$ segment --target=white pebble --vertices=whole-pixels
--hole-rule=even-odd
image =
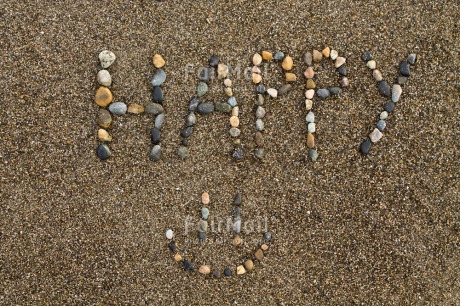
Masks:
[[[367,62],[367,67],[372,70],[374,70],[376,67],[376,62],[373,60],[371,60]]]
[[[224,81],[224,85],[227,87],[231,87],[232,85],[232,81],[229,79],[225,79]]]
[[[99,59],[101,63],[102,68],[107,68],[111,66],[115,60],[116,58],[115,54],[112,52],[107,50],[103,50],[99,55]]]
[[[278,94],[278,91],[277,90],[273,88],[269,88],[268,90],[267,88],[267,92],[272,98],[276,98]]]
[[[335,50],[331,50],[330,57],[333,61],[334,60],[338,57],[338,51]]]
[[[100,70],[97,75],[97,80],[100,85],[105,86],[107,87],[111,85],[112,81],[110,73],[107,70],[103,69],[105,70]]]
[[[169,228],[166,232],[166,236],[168,240],[169,239],[171,240],[173,237],[173,231],[170,229]]]
[[[316,124],[312,122],[313,123],[309,123],[308,126],[308,132],[311,133],[315,133],[316,129]]]
[[[385,120],[388,116],[388,112],[387,111],[383,111],[382,113],[381,111],[380,118],[380,119]]]
[[[307,115],[306,117],[306,121],[309,123],[314,123],[315,119],[314,113],[311,110]]]
[[[307,100],[306,98],[305,103],[306,110],[311,110],[312,108],[313,103],[312,100],[308,99]]]

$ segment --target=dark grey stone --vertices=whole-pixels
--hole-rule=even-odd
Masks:
[[[369,152],[372,145],[372,142],[368,139],[367,139],[361,144],[360,149],[363,154],[367,154]]]
[[[159,103],[162,104],[163,100],[163,94],[162,90],[160,86],[155,86],[152,91],[152,95],[151,93],[152,98],[154,101]]]
[[[386,97],[391,97],[391,90],[387,82],[385,81],[379,81],[378,84],[379,89],[380,93]]]
[[[96,152],[98,157],[102,160],[106,160],[111,156],[111,152],[109,148],[106,144],[100,144],[98,147]]]
[[[362,56],[363,60],[366,61],[372,60],[373,58],[372,54],[368,51],[365,51]]]
[[[209,103],[202,103],[198,105],[198,109],[197,109],[200,114],[208,114],[213,112],[214,110],[214,105]]]
[[[193,127],[191,126],[188,127],[183,130],[182,129],[181,135],[183,138],[187,138],[191,135],[193,131]]]
[[[384,110],[388,112],[388,113],[392,112],[395,106],[395,102],[394,104],[392,101],[389,102],[384,105]]]
[[[406,61],[402,61],[400,64],[400,71],[401,75],[408,77],[411,75],[409,63]]]
[[[196,111],[198,107],[198,105],[202,102],[196,97],[195,97],[191,99],[189,103],[189,110],[192,111]]]
[[[152,128],[150,131],[150,135],[152,143],[153,144],[155,145],[159,143],[160,141],[160,130],[156,128]]]
[[[209,65],[212,67],[217,67],[217,66],[219,63],[220,59],[217,55],[213,55],[210,59],[209,61]]]

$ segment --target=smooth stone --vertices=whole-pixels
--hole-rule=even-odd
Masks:
[[[309,99],[306,99],[305,102],[305,106],[306,110],[311,110],[313,105],[313,101]]]
[[[377,128],[381,131],[383,131],[384,130],[386,126],[386,122],[383,120],[379,120],[376,125]]]
[[[308,79],[310,79],[314,77],[315,73],[312,67],[308,67],[304,73],[304,76]]]
[[[417,55],[414,53],[413,53],[409,55],[407,60],[409,63],[409,64],[413,65],[415,64],[417,59]]]
[[[163,114],[159,114],[155,119],[154,123],[154,127],[160,130],[161,130],[165,117],[165,115]]]
[[[262,81],[262,77],[261,75],[257,73],[253,73],[252,76],[252,80],[254,84],[258,84]]]
[[[188,155],[188,148],[186,146],[182,145],[183,146],[180,146],[177,152],[178,156],[182,159],[185,159]]]
[[[197,109],[200,114],[209,114],[213,112],[214,110],[214,105],[209,103],[202,103],[200,104],[199,104]]]
[[[316,124],[314,122],[310,122],[309,124],[308,122],[308,132],[311,133],[315,133],[316,129]]]
[[[193,266],[192,265],[188,260],[184,260],[183,263],[185,271],[186,270],[191,271],[193,270]]]
[[[373,58],[372,54],[368,51],[365,51],[362,56],[362,59],[367,62],[373,59]]]
[[[174,258],[176,262],[181,262],[183,258],[182,257],[180,254],[176,254],[175,253]]]
[[[245,267],[248,271],[252,271],[254,266],[254,264],[252,260],[248,259],[248,261],[247,259],[245,263]]]
[[[369,69],[373,70],[376,69],[376,62],[373,60],[369,60],[366,65]]]
[[[125,115],[127,111],[127,106],[125,103],[121,102],[117,102],[110,104],[108,108],[111,113],[117,115],[122,116],[120,115]]]
[[[398,102],[402,93],[402,87],[400,85],[396,84],[394,84],[392,90],[392,94],[391,96],[394,103]]]
[[[266,92],[266,88],[264,84],[263,83],[259,83],[256,88],[256,92],[259,94],[264,94]]]
[[[331,52],[330,57],[332,61],[333,59],[333,61],[337,59],[338,57],[338,51],[334,50],[331,50]]]
[[[241,265],[237,267],[237,275],[241,275],[246,273],[247,272],[244,267],[244,266]]]
[[[160,138],[161,134],[159,129],[155,128],[152,128],[150,131],[150,135],[152,144],[156,145],[157,144],[160,142]]]
[[[267,88],[267,92],[272,98],[276,98],[278,96],[278,92],[277,90],[273,88],[269,88],[268,90]]]
[[[224,80],[224,85],[227,87],[231,87],[232,85],[232,81],[231,80],[227,78],[227,79]]]
[[[257,97],[256,105],[258,106],[262,106],[264,103],[264,98],[262,94],[258,94]]]
[[[383,111],[382,113],[381,111],[380,118],[380,119],[384,120],[387,119],[388,115],[388,112],[387,111]]]
[[[316,84],[315,83],[312,79],[308,79],[306,83],[306,88],[309,89],[314,89],[316,88]]]
[[[255,253],[255,258],[259,261],[260,261],[264,258],[264,254],[262,250],[260,249],[258,249]]]
[[[224,113],[228,113],[232,111],[232,107],[227,103],[216,102],[215,107],[218,112]]]
[[[235,148],[235,149],[232,155],[235,160],[241,160],[243,157],[243,150],[240,148]]]
[[[153,78],[152,76],[151,84],[154,86],[159,86],[163,84],[165,82],[166,78],[166,74],[164,70],[162,69],[157,69],[154,73]]]
[[[285,56],[283,52],[279,51],[277,52],[276,52],[273,58],[277,61],[281,61],[283,60]]]
[[[197,87],[197,96],[200,97],[204,96],[207,92],[208,91],[208,87],[206,83],[204,82],[199,82],[198,86]]]
[[[382,134],[379,129],[376,128],[372,131],[374,132],[371,132],[369,136],[370,140],[374,143],[378,142],[383,136],[383,132]]]
[[[257,119],[256,122],[256,129],[259,131],[263,131],[264,129],[264,121],[263,123],[262,119]]]
[[[279,95],[283,95],[290,91],[290,90],[292,87],[292,85],[288,84],[284,84],[279,88],[278,93]]]
[[[203,207],[201,211],[202,215],[202,218],[203,220],[207,220],[209,216],[209,209],[205,207]]]
[[[269,243],[272,237],[272,236],[271,232],[265,232],[264,234],[264,238],[265,242]]]
[[[160,86],[156,86],[153,88],[152,95],[151,93],[152,99],[156,102],[157,102],[161,104],[163,101],[163,94],[162,90]]]
[[[396,82],[397,80],[397,83],[401,85],[405,84],[405,83],[407,79],[407,77],[403,76],[398,76]]]
[[[231,111],[231,115],[234,116],[238,116],[239,114],[239,108],[240,107],[236,106],[232,108]]]
[[[157,68],[161,68],[165,65],[165,61],[163,57],[159,54],[155,54],[152,59],[152,61],[155,67]]]
[[[227,102],[231,107],[233,107],[237,106],[237,101],[235,97],[233,96],[229,98]]]
[[[108,87],[109,86],[112,84],[112,79],[110,74],[107,70],[103,69],[104,70],[100,70],[97,74],[97,80],[100,85]]]
[[[109,67],[113,64],[116,59],[116,57],[114,53],[108,50],[105,50],[101,52],[100,51],[99,58],[102,68],[104,68],[104,69]]]
[[[168,229],[165,234],[167,239],[171,240],[173,237],[173,231],[170,229]]]
[[[306,121],[309,123],[314,123],[315,121],[315,117],[313,112],[311,111],[310,110],[306,117]]]
[[[386,97],[391,97],[391,90],[387,82],[385,81],[381,81],[377,83],[379,84],[378,85],[380,93]]]
[[[331,51],[330,47],[327,47],[323,49],[322,52],[322,53],[325,58],[329,58],[330,56]]]
[[[216,278],[220,278],[220,272],[218,270],[214,270],[213,273],[214,277]]]
[[[339,82],[342,87],[348,87],[349,85],[349,81],[347,77],[343,77],[345,78],[342,78]]]
[[[340,89],[342,88],[336,87],[332,87],[328,89],[329,91],[332,95],[336,95],[340,94],[342,90]]]
[[[151,160],[156,161],[160,160],[162,155],[162,150],[160,146],[161,145],[155,145],[152,149],[149,155],[149,156]]]
[[[345,76],[347,75],[347,70],[345,66],[342,66],[338,68],[337,71],[340,75]]]
[[[310,65],[312,64],[313,60],[313,58],[312,53],[308,52],[304,54],[302,58],[305,64]]]
[[[100,109],[98,113],[98,116],[96,121],[99,126],[106,129],[109,128],[112,122],[112,117],[109,111],[105,109]]]
[[[197,98],[195,97],[191,99],[189,103],[189,110],[192,111],[196,111],[198,107],[198,105],[202,102]]]
[[[182,130],[180,135],[184,138],[187,138],[191,136],[189,135],[191,135],[193,131],[193,127],[192,126],[188,126],[190,127],[187,127],[183,130]]]
[[[236,220],[233,225],[233,229],[234,233],[238,234],[239,233],[241,232],[241,223],[242,223],[241,219],[236,219]]]
[[[383,78],[382,74],[379,70],[375,69],[374,71],[373,69],[373,75],[374,79],[378,82],[383,80]]]
[[[315,91],[312,89],[308,90],[307,90],[305,94],[306,99],[310,99],[310,100],[314,97]]]
[[[203,192],[201,196],[201,200],[203,205],[208,205],[210,202],[210,197],[208,193],[207,192]]]
[[[200,232],[199,231],[198,236],[200,242],[204,242],[206,239],[206,232]]]
[[[263,147],[264,145],[263,134],[259,131],[257,131],[255,135],[255,142],[258,147]]]
[[[293,67],[293,61],[292,57],[288,56],[286,56],[283,60],[282,64],[282,68],[287,71],[290,71]]]
[[[209,63],[209,65],[212,67],[216,67],[219,63],[220,59],[219,56],[215,55],[214,55],[210,58]]]
[[[206,265],[201,265],[203,266],[200,266],[198,270],[199,272],[200,273],[204,275],[206,275],[210,274],[211,270],[211,268],[210,267]]]
[[[313,61],[315,62],[319,62],[321,61],[323,57],[322,53],[317,50],[313,50]]]
[[[260,54],[256,53],[253,56],[252,61],[255,66],[259,66],[261,64],[262,60],[262,56]]]
[[[224,273],[225,276],[230,277],[232,276],[232,272],[230,268],[225,268]]]
[[[151,102],[146,105],[145,110],[146,113],[156,115],[160,114],[164,112],[163,106],[160,104]]]
[[[194,126],[196,124],[197,120],[196,116],[194,112],[190,112],[187,116],[186,121],[186,125],[189,127]]]
[[[221,64],[219,63],[217,67],[218,78],[220,79],[225,78],[227,77],[229,73],[229,69],[227,65]]]
[[[339,68],[340,67],[344,64],[345,64],[346,60],[346,58],[342,57],[337,57],[335,61],[335,68]]]
[[[201,232],[207,232],[208,226],[208,222],[204,220],[203,220],[200,222],[199,229]]]
[[[259,148],[255,149],[255,155],[258,159],[263,160],[265,156],[265,150],[262,148]]]
[[[372,142],[368,139],[367,139],[360,145],[360,149],[361,153],[366,154],[369,152],[372,145]]]
[[[262,53],[262,57],[263,59],[268,61],[272,59],[273,58],[273,54],[271,52],[267,51],[263,51]]]
[[[140,114],[144,112],[144,108],[143,106],[136,103],[133,103],[128,106],[127,112],[133,114]]]
[[[184,146],[188,146],[188,139],[187,138],[183,138],[181,142],[182,145]]]
[[[168,246],[171,251],[174,252],[175,252],[177,248],[175,242],[171,242]]]
[[[98,132],[98,136],[99,140],[103,141],[108,142],[112,141],[112,138],[110,134],[104,129],[99,129]]]
[[[106,144],[100,144],[97,149],[97,156],[102,160],[106,160],[111,156],[111,152],[109,148]]]
[[[318,153],[316,149],[310,149],[309,152],[310,159],[314,162],[316,161],[318,157]]]
[[[111,103],[113,99],[113,96],[111,92],[107,87],[101,86],[100,86],[96,92],[95,97],[95,102],[98,106],[103,107],[104,107]]]
[[[237,218],[240,217],[241,212],[239,208],[234,208],[233,211],[233,217]]]
[[[320,98],[324,100],[325,99],[328,97],[329,97],[330,94],[329,90],[325,89],[320,89],[316,91],[316,93]]]
[[[242,198],[241,193],[237,193],[233,202],[234,205],[239,205],[237,206],[241,205],[242,201]]]
[[[388,112],[389,113],[393,111],[395,106],[394,102],[391,101],[389,102],[384,105],[384,110]]]
[[[315,139],[313,134],[312,133],[308,133],[307,136],[307,147],[310,148],[314,148],[315,146]]]
[[[256,118],[258,119],[262,119],[264,118],[266,113],[265,109],[261,106],[258,106],[256,112]]]
[[[238,128],[234,127],[233,127],[231,128],[230,128],[229,132],[232,137],[237,137],[239,136],[241,132]]]
[[[209,81],[214,78],[214,69],[207,67],[201,70],[198,76],[199,80],[203,82],[207,83],[211,82]]]
[[[238,127],[239,125],[239,118],[236,116],[231,116],[230,119],[230,123],[232,127]]]
[[[411,75],[409,63],[406,61],[402,61],[400,64],[400,71],[401,75],[408,77]]]

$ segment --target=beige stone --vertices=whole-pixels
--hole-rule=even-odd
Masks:
[[[315,141],[314,137],[312,133],[308,133],[307,138],[307,145],[308,147],[313,149],[315,146]]]
[[[308,79],[312,79],[314,77],[315,73],[312,67],[308,67],[304,73],[305,77]]]
[[[232,127],[238,127],[239,125],[239,118],[236,116],[232,116],[230,119],[230,123]]]
[[[293,67],[293,61],[292,57],[288,56],[286,56],[283,61],[282,64],[282,68],[287,71],[291,70]]]
[[[254,264],[252,260],[248,259],[248,261],[247,259],[245,263],[245,267],[248,271],[252,271],[254,266]]]
[[[98,138],[102,141],[107,142],[111,142],[112,140],[112,138],[108,132],[104,129],[99,129],[98,132]]]
[[[262,76],[260,74],[254,73],[253,73],[252,77],[253,83],[258,84],[262,81]]]
[[[113,96],[111,92],[107,87],[101,86],[100,86],[97,91],[95,97],[95,103],[100,106],[103,107],[104,107],[111,103],[113,99]]]
[[[156,53],[153,57],[153,63],[156,68],[161,68],[165,65],[165,61],[161,55],[157,54]]]
[[[322,50],[322,54],[325,58],[329,58],[331,49],[328,47],[327,47]]]
[[[203,192],[205,193],[202,193],[202,204],[207,205],[210,203],[210,198],[208,193],[207,192]]]
[[[202,274],[206,275],[210,273],[211,272],[211,268],[210,267],[206,265],[203,265],[199,267],[198,271]]]
[[[246,273],[246,271],[243,265],[241,265],[237,267],[237,275],[241,275]]]
[[[268,60],[267,61],[272,59],[273,58],[273,54],[272,53],[267,51],[263,51],[262,53],[262,57],[264,60]]]
[[[316,84],[315,83],[312,79],[308,79],[306,84],[306,88],[309,89],[314,89],[316,88]]]
[[[135,114],[139,114],[144,112],[144,107],[141,105],[134,103],[128,106],[127,112],[130,113]]]
[[[262,60],[262,56],[260,54],[256,53],[253,56],[252,61],[254,65],[259,66],[261,64]]]
[[[255,253],[255,255],[256,259],[260,261],[264,258],[264,254],[262,250],[260,249],[258,249]]]
[[[313,50],[313,61],[315,62],[319,62],[321,61],[323,57],[322,53],[317,50]]]
[[[286,81],[289,82],[295,82],[297,79],[296,75],[293,73],[286,73],[285,76]]]

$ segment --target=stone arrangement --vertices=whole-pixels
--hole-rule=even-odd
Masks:
[[[256,148],[254,154],[258,160],[263,161],[265,156],[263,133],[265,128],[263,120],[266,114],[264,106],[265,99],[264,94],[273,99],[276,99],[280,95],[286,94],[292,87],[288,82],[294,82],[298,79],[295,74],[291,72],[293,65],[293,60],[291,56],[287,56],[282,52],[280,51],[274,54],[268,51],[263,51],[262,54],[257,53],[253,55],[252,60],[253,67],[252,72],[252,80],[256,87],[256,91],[257,97],[255,103],[256,108],[255,112],[256,118],[255,126],[256,130],[255,137]],[[285,74],[285,80],[288,84],[283,84],[279,89],[271,88],[266,88],[263,82],[262,73],[260,67],[263,61],[269,61],[272,60],[283,63],[281,65]]]
[[[189,101],[188,114],[186,118],[186,125],[181,134],[183,139],[177,153],[182,160],[188,157],[188,139],[193,132],[193,128],[197,121],[196,113],[202,115],[206,115],[216,111],[222,113],[231,113],[230,122],[231,126],[229,132],[234,139],[234,150],[232,155],[235,160],[240,160],[243,156],[243,152],[241,146],[239,123],[239,109],[237,100],[233,93],[232,84],[230,77],[230,70],[228,66],[220,62],[220,58],[214,54],[209,61],[209,66],[202,69],[199,74],[200,81],[197,86],[196,95]],[[208,86],[215,77],[217,72],[218,80],[223,80],[224,92],[229,99],[225,102],[216,102],[215,104],[208,102],[202,102],[201,99],[205,96],[208,91]]]
[[[411,74],[410,69],[410,65],[415,65],[417,58],[417,54],[413,53],[408,56],[407,60],[403,60],[400,64],[399,68],[400,72],[400,76],[397,77],[396,82],[391,89],[387,82],[383,78],[382,73],[377,69],[377,65],[372,55],[369,51],[364,52],[362,57],[368,67],[372,72],[374,78],[377,82],[380,93],[385,97],[392,99],[383,105],[384,110],[379,114],[379,119],[373,131],[369,134],[369,138],[363,141],[360,147],[360,151],[364,154],[367,154],[370,150],[373,143],[377,143],[383,136],[383,131],[386,127],[386,120],[388,116],[394,109],[402,94],[402,87]]]
[[[162,155],[162,149],[160,143],[161,130],[165,119],[163,104],[163,92],[161,86],[166,80],[166,74],[163,68],[165,65],[165,61],[161,55],[155,54],[153,57],[153,63],[156,69],[152,78],[151,83],[153,87],[151,94],[152,102],[148,103],[145,109],[145,113],[155,116],[154,123],[154,127],[150,131],[150,136],[153,147],[150,152],[149,156],[152,161],[157,161],[161,159]]]
[[[253,271],[255,261],[262,261],[269,248],[269,245],[272,235],[269,231],[264,234],[264,243],[255,252],[252,258],[247,258],[245,262],[233,268],[228,267],[224,269],[223,273],[226,277],[230,277],[236,272],[237,275],[241,275]],[[189,271],[196,271],[196,267],[198,267],[197,271],[201,274],[208,275],[212,274],[215,278],[219,278],[221,275],[221,271],[214,269],[209,265],[205,264],[196,266],[186,259],[178,252],[176,243],[173,239],[173,230],[169,229],[166,232],[167,239],[172,240],[169,244],[169,248],[174,255],[175,261],[183,265],[184,270]],[[204,192],[201,197],[202,207],[201,212],[202,216],[198,228],[198,238],[200,242],[205,242],[208,229],[209,207],[211,201],[208,193]],[[240,208],[242,201],[241,193],[237,193],[233,203],[235,207],[233,211],[234,222],[233,223],[233,231],[235,235],[232,242],[233,247],[238,247],[244,242],[240,236],[241,228]]]
[[[336,50],[331,50],[330,47],[326,47],[321,52],[317,50],[313,50],[313,52],[307,52],[303,57],[303,61],[308,67],[304,73],[306,80],[305,105],[307,113],[306,118],[308,134],[307,135],[307,146],[309,149],[309,153],[310,159],[314,162],[317,160],[318,156],[314,135],[316,131],[315,115],[312,110],[313,106],[313,99],[315,95],[315,88],[316,90],[316,95],[321,99],[326,99],[331,95],[336,95],[340,94],[342,90],[340,87],[320,88],[318,90],[314,81],[315,73],[313,65],[320,62],[325,58],[330,58],[334,63],[335,68],[341,77],[340,84],[341,87],[346,87],[349,85],[349,81],[347,77],[347,71],[345,67],[346,57],[340,57]]]

